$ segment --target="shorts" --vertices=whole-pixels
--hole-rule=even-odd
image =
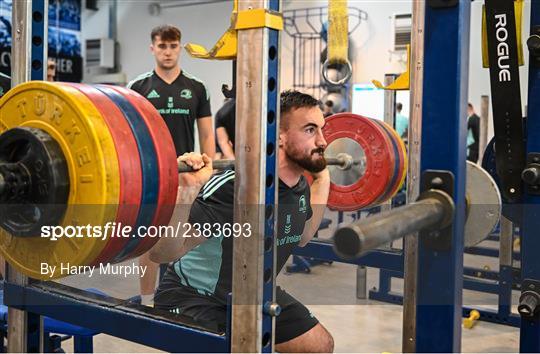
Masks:
[[[226,328],[227,310],[227,301],[214,296],[209,296],[200,294],[193,288],[182,285],[179,278],[173,269],[170,266],[162,279],[154,297],[154,307],[160,309],[184,315],[192,318],[199,323],[214,323],[218,330],[224,332]],[[276,318],[275,341],[276,344],[284,343],[305,333],[317,325],[319,322],[304,305],[278,286],[276,289],[276,302],[281,306],[281,313]]]

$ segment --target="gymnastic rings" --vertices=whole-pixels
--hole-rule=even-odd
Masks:
[[[322,75],[324,80],[329,84],[335,86],[342,86],[349,81],[352,75],[352,66],[348,59],[344,62],[331,62],[327,59],[322,66]],[[337,73],[338,78],[341,77],[340,80],[330,76],[329,73],[333,68]]]

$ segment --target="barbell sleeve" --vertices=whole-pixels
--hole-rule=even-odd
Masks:
[[[351,168],[355,162],[352,157],[351,155],[344,153],[339,153],[334,157],[329,157],[325,158],[327,162],[327,165],[333,166],[337,166],[341,169],[346,170]]]
[[[421,199],[416,202],[378,214],[338,228],[335,232],[333,238],[333,247],[336,254],[342,258],[349,260],[357,258],[366,252],[415,232],[427,230],[439,230],[451,224],[455,208],[452,198],[444,192],[439,190],[429,190],[421,195]]]
[[[337,166],[341,169],[350,169],[353,165],[362,163],[359,161],[354,161],[352,157],[348,154],[344,153],[340,153],[333,157],[326,157],[327,165]],[[223,160],[214,160],[212,164],[214,169],[219,170],[231,169],[234,168],[235,160],[233,159],[225,159]],[[194,170],[184,162],[178,162],[178,172],[181,173],[187,172],[191,172]]]

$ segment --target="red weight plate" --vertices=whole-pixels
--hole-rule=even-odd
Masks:
[[[391,198],[400,182],[404,162],[402,153],[400,149],[399,143],[395,139],[394,134],[389,130],[390,126],[383,121],[375,119],[372,120],[378,124],[388,137],[392,143],[393,148],[392,153],[395,163],[392,177],[391,181],[387,187],[385,192],[381,196],[374,204],[379,204],[384,202]]]
[[[77,89],[90,99],[101,114],[105,121],[110,131],[114,141],[115,147],[119,157],[120,175],[120,200],[116,220],[117,224],[121,223],[124,226],[128,225],[132,226],[136,224],[140,204],[142,189],[142,178],[141,165],[138,148],[130,127],[125,119],[123,114],[113,102],[104,94],[91,86],[81,84],[67,83],[62,83]],[[111,261],[125,246],[128,239],[123,237],[116,237],[108,239],[105,247],[93,263],[95,265]]]
[[[402,164],[400,164],[400,168],[398,177],[398,181],[394,188],[390,193],[390,197],[393,197],[401,188],[404,182],[407,172],[408,164],[406,147],[403,141],[398,134],[396,130],[386,123],[383,123],[392,136],[392,138],[396,143],[398,147],[399,153],[399,157]]]
[[[386,133],[380,129],[378,125],[368,118],[350,113],[339,113],[327,118],[323,133],[329,146],[335,140],[341,138],[349,138],[358,143],[364,151],[366,158],[365,174],[356,182],[347,186],[342,186],[331,183],[328,206],[331,210],[347,211],[354,211],[372,205],[385,191],[391,180],[395,161],[392,157],[392,144]]]
[[[152,224],[157,226],[162,225],[167,225],[172,217],[176,200],[178,185],[178,166],[176,158],[176,152],[174,144],[168,128],[159,113],[148,100],[134,91],[123,87],[115,86],[109,86],[127,99],[135,108],[144,119],[149,130],[156,149],[156,153],[158,157],[159,177],[159,182],[158,203]],[[145,237],[130,255],[130,258],[139,256],[149,250],[160,239],[156,237]]]

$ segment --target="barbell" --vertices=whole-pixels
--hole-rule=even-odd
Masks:
[[[63,274],[41,274],[41,263],[57,266],[68,263],[74,266],[121,262],[145,253],[157,242],[158,238],[133,236],[127,237],[62,237],[54,241],[43,236],[43,226],[75,227],[111,224],[136,227],[168,225],[174,210],[178,185],[178,173],[189,169],[177,162],[173,141],[163,120],[151,103],[134,91],[118,86],[62,83],[30,82],[15,87],[0,99],[0,251],[10,264],[25,275],[39,279],[57,278]],[[386,201],[398,191],[404,180],[406,168],[405,147],[392,128],[376,120],[348,113],[343,113],[327,118],[323,132],[328,144],[326,151],[332,183],[328,206],[335,210],[356,210]],[[235,164],[231,159],[213,162],[216,169],[232,168]]]
[[[440,230],[450,226],[454,217],[455,207],[452,197],[445,191],[440,189],[429,189],[419,195],[418,201],[347,224],[343,224],[338,227],[333,236],[334,252],[344,259],[355,259],[370,251],[387,243],[418,232],[433,231],[426,236],[435,239],[440,237]],[[466,165],[467,174],[466,183],[466,221],[464,229],[464,247],[472,247],[485,239],[499,222],[501,211],[501,196],[496,183],[487,171],[476,164],[467,160]]]
[[[365,165],[365,160],[353,160],[352,156],[346,153],[339,153],[334,157],[325,157],[326,162],[328,166],[335,166],[341,170],[348,170],[355,166],[360,166],[359,169],[364,163]],[[224,159],[222,160],[216,160],[212,162],[213,169],[220,171],[230,169],[234,169],[235,165],[235,159]],[[191,172],[194,170],[184,162],[180,161],[178,164],[178,172],[181,173]]]

